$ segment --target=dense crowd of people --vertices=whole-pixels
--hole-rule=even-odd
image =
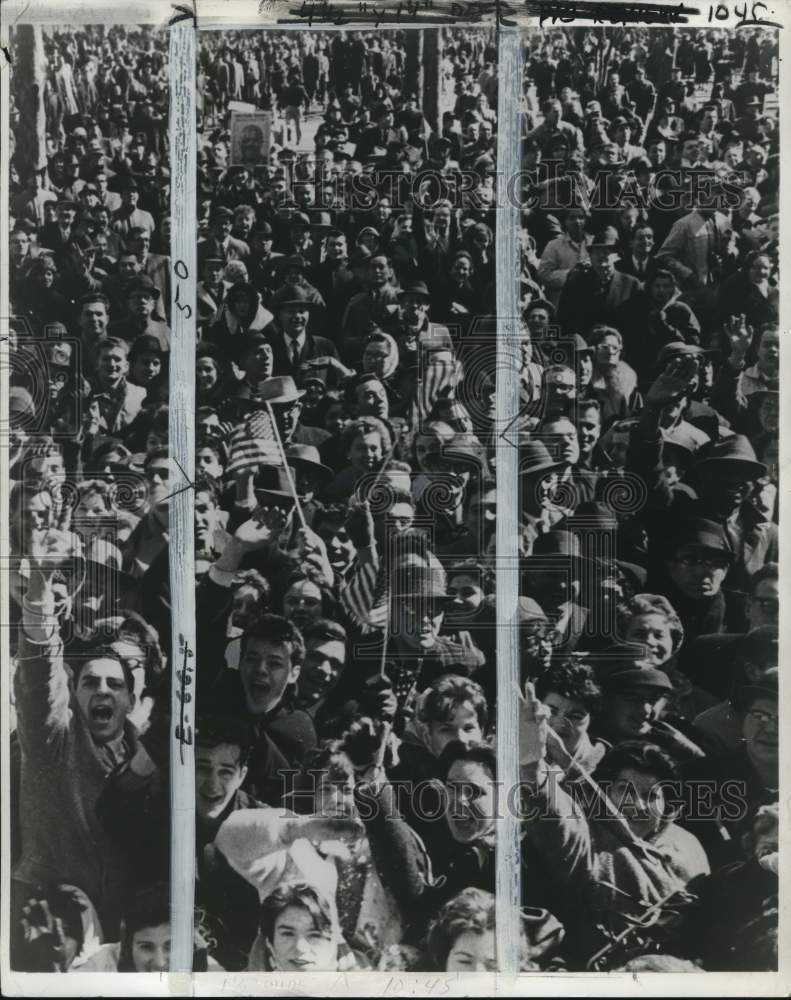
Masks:
[[[522,817],[523,969],[767,969],[776,967],[778,774],[777,737],[778,126],[768,109],[777,89],[776,36],[767,32],[544,31],[526,42],[519,345],[521,405],[504,440],[496,415],[495,217],[498,49],[492,29],[426,30],[419,53],[405,31],[211,31],[198,36],[198,160],[194,523],[197,650],[192,698],[196,789],[195,969],[298,972],[367,969],[491,971],[498,967],[494,887],[497,816],[512,808]],[[91,27],[47,33],[47,167],[12,174],[10,266],[15,336],[11,399],[13,690],[13,966],[33,971],[161,971],[169,967],[169,766],[173,743],[168,500],[180,479],[168,450],[170,301],[166,36],[154,31]],[[518,789],[498,791],[496,766],[497,670],[495,527],[498,503],[519,503],[520,593],[517,614],[522,695]],[[233,112],[250,108],[272,112],[271,145],[256,162],[233,162]],[[519,444],[519,497],[497,497],[497,450]]]
[[[521,760],[529,816],[523,840],[527,899],[550,910],[565,927],[565,957],[572,967],[683,969],[686,963],[717,971],[776,968],[778,743],[778,213],[777,35],[774,31],[594,30],[547,30],[528,37],[524,105],[521,299],[525,325],[524,384],[543,388],[522,414],[522,510],[525,521],[524,595],[538,605],[553,629],[554,653],[543,666],[525,662]]]

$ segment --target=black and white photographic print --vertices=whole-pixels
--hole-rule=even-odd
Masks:
[[[284,2],[136,0],[122,11],[85,1],[1,0],[0,42],[0,990],[7,995],[591,996],[786,995],[787,879],[783,650],[785,366],[783,97],[788,94],[787,17],[762,5],[599,4],[558,0],[527,4]]]

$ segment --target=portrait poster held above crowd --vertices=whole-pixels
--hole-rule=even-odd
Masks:
[[[164,972],[171,970],[173,757],[185,743],[194,757],[194,971],[298,973],[503,972],[498,848],[506,809],[516,820],[518,972],[775,972],[779,969],[780,685],[780,28],[546,26],[521,31],[519,86],[504,107],[499,30],[493,25],[195,29],[196,161],[195,274],[171,247],[171,170],[176,171],[167,29],[147,25],[19,23],[11,33],[8,235],[9,351],[7,732],[10,968],[19,973]],[[194,477],[173,451],[177,345],[185,318],[194,341]],[[519,263],[513,370],[503,374],[502,262],[497,246],[504,217],[515,224]],[[497,510],[516,512],[514,617],[504,626]],[[194,525],[194,561],[173,550],[172,499],[188,491]],[[194,644],[175,645],[173,605],[186,570],[195,605]],[[504,185],[497,170],[505,121],[519,121],[517,182]],[[497,390],[506,376],[518,387],[519,407],[503,430]],[[503,626],[518,636],[512,684],[502,689]],[[502,490],[503,448],[517,450],[516,487]],[[518,733],[503,731],[503,703],[518,707]],[[504,752],[512,753],[516,786],[498,780]],[[172,709],[175,678],[181,682],[182,719]]]

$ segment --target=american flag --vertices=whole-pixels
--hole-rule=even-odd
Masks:
[[[423,367],[418,381],[416,403],[418,420],[420,424],[427,419],[436,401],[448,388],[453,389],[458,382],[460,373],[460,364],[457,359],[436,354],[429,355]]]
[[[352,568],[346,584],[341,591],[341,603],[353,622],[365,633],[385,629],[387,625],[389,593],[388,595],[387,574],[383,565],[371,562],[356,562]]]
[[[231,475],[246,468],[257,467],[262,464],[273,465],[282,465],[282,460],[271,418],[265,410],[256,410],[249,415],[243,423],[232,432],[229,443],[230,457],[226,472]]]

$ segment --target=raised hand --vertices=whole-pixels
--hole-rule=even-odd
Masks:
[[[390,722],[364,717],[352,723],[343,738],[344,748],[352,763],[358,776],[361,781],[375,780],[382,770],[393,766],[398,762],[397,739],[393,733]]]
[[[745,314],[732,315],[723,325],[723,329],[728,339],[731,351],[729,361],[738,364],[742,363],[753,339],[753,329],[747,324]]]
[[[652,384],[646,395],[645,403],[648,408],[659,410],[676,402],[689,392],[691,382],[698,370],[697,360],[694,356],[682,355],[669,361],[665,369]]]
[[[82,560],[83,553],[80,539],[72,532],[55,527],[51,527],[32,531],[28,554],[32,567],[44,573],[51,573],[59,569],[71,569]]]
[[[324,584],[331,587],[334,582],[334,572],[328,558],[324,541],[314,532],[308,528],[300,528],[297,533],[297,557],[310,569],[317,575]]]
[[[303,363],[301,367],[306,369],[313,368],[331,368],[337,371],[344,376],[350,376],[354,374],[353,370],[348,368],[337,358],[328,355],[310,359]]]
[[[519,743],[519,761],[521,767],[528,767],[540,764],[546,758],[546,747],[548,736],[548,727],[549,709],[536,697],[535,688],[532,682],[526,681],[524,688],[524,693],[520,692]]]
[[[358,500],[353,498],[349,501],[348,510],[347,529],[352,537],[358,549],[363,548],[375,546],[375,533],[374,520],[369,501],[365,500]]]
[[[242,523],[236,530],[233,536],[237,543],[247,550],[252,551],[259,549],[270,542],[276,541],[286,525],[288,517],[287,513],[281,509],[259,506],[253,513],[250,519]]]
[[[69,942],[66,936],[61,918],[53,917],[46,899],[29,899],[22,911],[21,923],[27,958],[26,965],[33,971],[54,971],[65,972],[73,959],[74,955],[69,955]]]

